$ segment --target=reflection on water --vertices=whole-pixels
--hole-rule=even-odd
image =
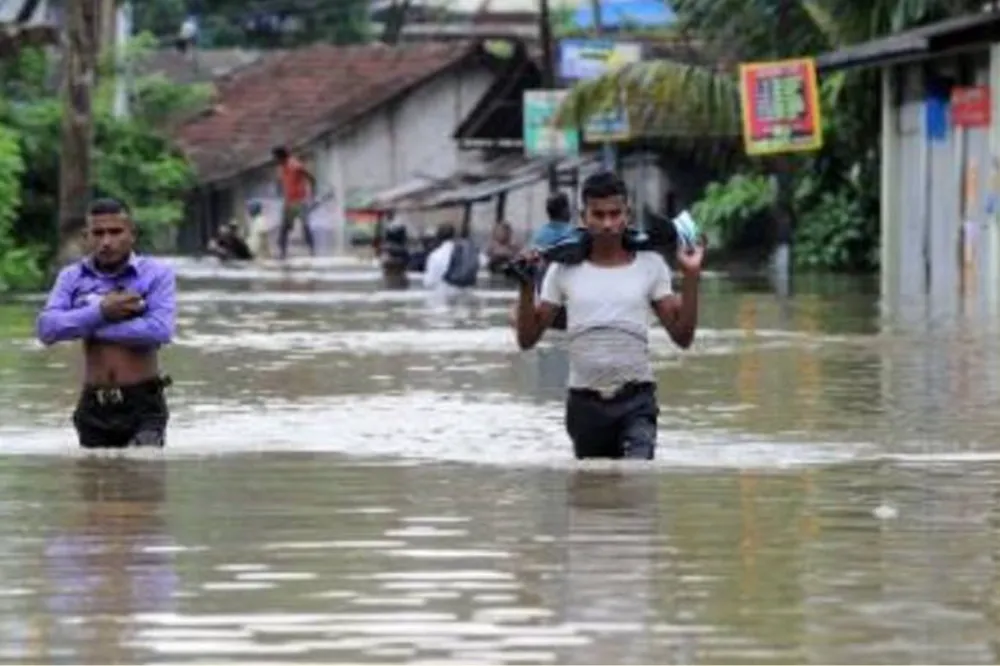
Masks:
[[[123,658],[124,627],[119,616],[169,608],[179,583],[171,558],[167,553],[172,541],[166,533],[160,509],[165,499],[166,462],[160,458],[152,460],[92,457],[74,460],[68,485],[75,486],[76,496],[67,498],[74,508],[63,525],[45,542],[43,555],[46,584],[44,610],[58,629],[63,656],[89,663],[119,663]]]
[[[384,284],[375,268],[357,262],[324,260],[298,265],[236,268],[179,260],[181,334],[164,361],[174,377],[172,442],[163,454],[101,456],[78,453],[68,419],[78,379],[76,349],[40,350],[30,338],[36,299],[0,307],[0,484],[1,660],[54,662],[321,661],[511,663],[941,662],[997,663],[995,644],[999,409],[995,322],[943,317],[915,322],[912,309],[881,320],[870,282],[829,279],[801,286],[794,300],[780,305],[763,285],[705,280],[703,333],[690,353],[678,354],[660,333],[652,338],[662,400],[660,458],[651,466],[573,462],[561,420],[566,361],[556,333],[536,352],[518,353],[505,321],[514,297],[507,288],[487,286],[445,311],[416,289]]]

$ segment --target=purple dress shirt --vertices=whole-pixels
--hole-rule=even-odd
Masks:
[[[37,337],[45,345],[77,339],[92,339],[135,347],[154,349],[171,342],[175,327],[175,310],[176,279],[173,268],[157,259],[133,255],[123,268],[113,275],[97,270],[89,257],[62,269],[37,320]],[[142,315],[120,322],[107,321],[101,312],[100,300],[118,287],[139,293],[145,301],[146,308]]]

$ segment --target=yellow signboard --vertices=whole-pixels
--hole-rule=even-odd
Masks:
[[[740,65],[740,86],[744,142],[748,155],[761,155],[818,150],[822,145],[822,128],[815,61],[808,58],[781,61],[746,63]]]

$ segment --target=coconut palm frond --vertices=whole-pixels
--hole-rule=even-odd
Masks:
[[[824,37],[829,46],[833,48],[844,43],[843,25],[835,17],[833,12],[820,0],[800,0],[801,8],[809,17],[816,28]]]
[[[564,126],[580,126],[596,112],[612,109],[621,101],[628,107],[630,123],[636,132],[648,136],[734,136],[740,133],[740,113],[738,85],[733,74],[696,65],[666,60],[655,60],[624,67],[594,80],[581,83],[573,88],[557,117],[557,122]]]

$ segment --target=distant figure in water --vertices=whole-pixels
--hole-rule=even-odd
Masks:
[[[252,201],[246,206],[249,220],[248,227],[248,238],[249,250],[252,256],[257,259],[270,258],[269,227],[269,223],[263,212],[263,207],[259,201]]]
[[[385,229],[382,241],[379,245],[379,261],[383,276],[388,286],[392,288],[405,288],[408,284],[406,272],[409,261],[408,234],[405,224],[398,222],[391,222]]]
[[[384,272],[405,272],[409,259],[409,251],[408,246],[409,236],[406,226],[400,222],[391,222],[385,229],[382,241],[379,245],[379,261]]]
[[[230,223],[223,226],[215,237],[209,241],[207,252],[223,261],[247,261],[252,260],[254,256],[246,242],[240,236],[236,223]]]
[[[410,254],[407,270],[411,272],[423,273],[426,267],[428,257],[437,247],[439,243],[436,233],[431,230],[427,230],[421,236],[418,249]]]
[[[487,269],[493,276],[502,274],[504,266],[517,256],[519,250],[513,241],[513,233],[511,225],[505,221],[498,221],[494,227],[492,237],[487,249]]]
[[[476,284],[480,263],[480,251],[469,238],[459,238],[453,225],[445,223],[439,226],[437,235],[439,246],[429,255],[423,276],[423,286],[431,293],[431,301],[436,304],[447,304],[453,302],[458,296],[468,293]]]
[[[288,237],[296,222],[301,222],[304,239],[311,255],[315,255],[315,243],[307,217],[308,204],[315,195],[316,179],[297,158],[293,157],[285,146],[277,146],[271,153],[278,166],[278,181],[283,199],[282,217],[278,242],[280,259],[284,260],[287,256]]]
[[[81,447],[88,448],[163,447],[169,415],[164,393],[171,380],[160,375],[157,350],[171,342],[175,328],[176,277],[172,267],[160,260],[134,254],[135,226],[125,205],[113,199],[98,199],[90,204],[86,225],[86,238],[90,255],[62,269],[37,320],[37,338],[46,346],[79,339],[84,344],[84,383],[73,418]]]

